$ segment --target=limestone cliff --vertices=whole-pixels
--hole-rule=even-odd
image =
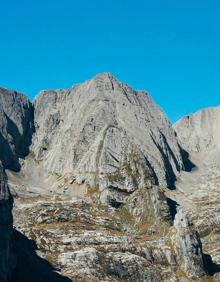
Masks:
[[[179,141],[185,150],[189,152],[194,152],[201,153],[212,150],[216,149],[220,149],[220,132],[219,128],[220,120],[220,106],[217,107],[204,109],[192,115],[187,116],[180,120],[174,125],[174,129],[177,133]]]
[[[35,126],[36,130],[31,148],[35,160],[39,161],[48,175],[66,175],[71,180],[78,184],[86,183],[91,187],[98,187],[103,192],[101,197],[105,201],[112,198],[116,200],[122,199],[123,192],[131,193],[139,187],[144,188],[147,184],[147,176],[150,175],[156,185],[173,187],[176,177],[183,166],[180,150],[172,128],[164,113],[152,100],[146,92],[134,90],[127,85],[120,82],[108,73],[103,73],[88,81],[67,90],[44,91],[38,95],[34,103],[35,113]]]

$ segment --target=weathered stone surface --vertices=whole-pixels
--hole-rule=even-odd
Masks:
[[[189,152],[195,152],[200,153],[211,150],[216,149],[220,149],[220,132],[219,128],[220,120],[220,106],[217,107],[204,109],[192,115],[185,117],[179,121],[173,126],[177,134],[179,141],[184,149]]]
[[[7,178],[5,172],[6,168],[18,171],[20,168],[19,158],[24,157],[28,154],[31,137],[33,130],[33,108],[27,97],[15,91],[7,90],[3,88],[0,88],[0,281],[8,281],[15,263],[15,257],[12,251],[12,237],[13,225],[12,212],[13,200],[8,187]]]
[[[33,130],[33,109],[31,104],[27,97],[22,94],[15,91],[0,88],[0,159],[4,167],[17,171],[20,169],[19,158],[23,158],[28,154],[29,150],[29,146],[31,142],[31,138]]]
[[[91,80],[67,90],[44,91],[38,95],[34,103],[35,111],[35,123],[36,131],[31,149],[36,160],[41,162],[48,174],[69,175],[79,184],[84,182],[93,187],[100,185],[100,189],[111,188],[128,192],[132,192],[140,186],[144,186],[147,173],[151,174],[155,184],[172,186],[176,177],[183,166],[180,151],[172,129],[169,122],[164,114],[152,100],[148,94],[142,91],[135,91],[127,85],[120,82],[110,74],[104,73],[97,76]],[[136,177],[138,181],[134,183]]]
[[[175,229],[174,243],[177,253],[177,258],[181,267],[186,274],[190,278],[197,278],[205,275],[203,260],[202,247],[198,234],[191,221],[185,211],[181,208],[179,208],[177,213],[175,217],[174,224]]]
[[[30,102],[24,95],[13,91],[0,88],[0,259],[0,281],[8,281],[15,264],[16,257],[13,253],[12,239],[13,225],[12,212],[13,200],[8,187],[6,174],[4,169],[9,168],[13,170],[18,171],[20,167],[19,158],[23,157],[28,154],[32,131],[33,131],[33,110]]]
[[[108,207],[91,202],[89,198],[64,200],[60,198],[52,201],[49,197],[39,197],[32,198],[25,198],[19,197],[15,199],[16,204],[14,210],[15,224],[18,230],[37,243],[38,255],[47,260],[63,275],[68,277],[73,281],[156,281],[196,281],[205,274],[203,268],[201,251],[196,252],[199,241],[195,236],[195,228],[184,219],[183,223],[181,214],[175,221],[174,227],[161,218],[155,222],[153,217],[148,218],[140,213],[136,214],[131,214],[132,208],[128,203],[114,212],[110,212]],[[206,275],[204,279],[199,281],[210,281]]]

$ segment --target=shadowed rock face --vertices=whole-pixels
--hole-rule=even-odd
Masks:
[[[8,278],[13,267],[13,260],[11,248],[11,242],[13,225],[12,210],[13,202],[12,197],[8,188],[7,182],[7,178],[1,163],[0,164],[0,259],[0,281],[2,282],[6,282]]]
[[[193,225],[174,200],[166,198],[163,187],[174,188],[174,182],[184,166],[181,149],[171,126],[163,112],[157,107],[147,93],[133,90],[128,86],[115,79],[112,75],[104,73],[97,76],[91,80],[67,90],[42,91],[32,105],[22,94],[1,89],[0,130],[2,141],[0,156],[7,173],[11,190],[16,197],[13,212],[16,230],[13,234],[13,249],[18,261],[13,265],[12,253],[9,248],[12,229],[12,219],[11,215],[12,199],[8,190],[6,177],[2,174],[2,207],[2,223],[7,222],[7,241],[0,241],[0,251],[5,259],[1,267],[4,277],[9,276],[9,282],[60,281],[143,281],[162,282],[193,281],[201,278],[200,282],[206,274],[201,243]],[[19,161],[26,156],[25,160]]]
[[[13,200],[8,187],[7,178],[4,169],[8,168],[18,172],[20,168],[19,158],[25,157],[29,151],[29,146],[31,142],[31,137],[33,130],[33,108],[27,97],[15,91],[7,90],[3,88],[0,88],[0,259],[0,282],[8,281],[15,263],[15,256],[12,251],[12,243],[13,223],[12,212]]]
[[[47,282],[71,282],[71,280],[62,276],[55,272],[56,269],[47,261],[43,259],[36,254],[37,248],[35,241],[30,240],[18,231],[14,231],[13,238],[13,248],[17,256],[17,262],[12,273],[10,280],[12,282],[40,282],[38,281]]]
[[[15,282],[54,281],[70,281],[70,280],[56,273],[54,268],[49,265],[49,263],[38,257],[33,247],[27,238],[15,230],[13,230],[13,218],[12,214],[13,202],[13,198],[9,189],[8,180],[4,169],[9,169],[17,173],[20,169],[23,160],[20,159],[28,155],[34,129],[34,114],[32,105],[26,96],[20,93],[13,91],[0,88],[0,282]]]
[[[17,171],[20,169],[19,158],[25,157],[29,152],[29,145],[31,144],[31,140],[33,131],[33,109],[31,104],[27,97],[22,94],[15,91],[0,88],[0,159],[4,167]]]

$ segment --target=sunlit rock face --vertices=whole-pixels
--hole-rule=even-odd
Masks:
[[[180,265],[182,269],[190,278],[194,278],[199,277],[205,274],[204,270],[202,248],[198,235],[191,221],[188,217],[186,211],[180,208],[179,208],[177,213],[175,217],[174,224],[175,229],[174,244],[176,247],[177,256]]]
[[[35,111],[35,125],[36,131],[31,149],[36,160],[40,161],[48,174],[67,175],[79,184],[86,183],[92,187],[97,186],[103,191],[103,199],[112,198],[117,193],[120,198],[120,192],[132,192],[139,187],[145,187],[148,173],[152,176],[154,184],[173,187],[176,176],[183,167],[180,151],[172,128],[164,113],[152,100],[148,94],[142,91],[135,91],[127,85],[120,82],[108,73],[103,73],[84,83],[67,90],[44,91],[38,95],[34,103]]]
[[[204,109],[192,115],[185,117],[179,121],[174,125],[174,129],[177,133],[179,141],[184,149],[189,152],[204,153],[211,150],[220,149],[220,131],[219,127],[220,123],[220,106],[217,107]]]

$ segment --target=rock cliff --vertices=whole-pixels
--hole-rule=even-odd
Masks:
[[[69,180],[78,184],[86,183],[91,187],[99,187],[103,201],[124,201],[124,195],[131,193],[138,188],[148,185],[147,176],[151,176],[153,183],[157,185],[173,187],[176,177],[183,166],[181,155],[175,136],[170,124],[165,115],[153,101],[148,94],[142,91],[135,91],[127,85],[120,82],[107,72],[96,76],[91,80],[67,90],[49,91],[44,91],[38,95],[34,103],[35,113],[35,126],[36,130],[31,148],[34,158],[42,164],[47,175],[66,175]]]
[[[15,91],[0,88],[0,159],[4,167],[17,171],[19,171],[20,167],[19,158],[23,158],[28,154],[32,136],[33,130],[33,109],[31,104],[27,97],[24,95]]]
[[[12,272],[12,270],[15,265],[16,256],[13,252],[12,240],[13,224],[12,212],[13,200],[8,187],[8,181],[5,172],[6,167],[17,172],[20,168],[19,158],[23,157],[28,154],[29,149],[28,148],[31,142],[31,136],[33,129],[33,113],[32,106],[27,97],[22,94],[2,88],[0,88],[0,259],[0,281],[4,282],[8,280]]]

